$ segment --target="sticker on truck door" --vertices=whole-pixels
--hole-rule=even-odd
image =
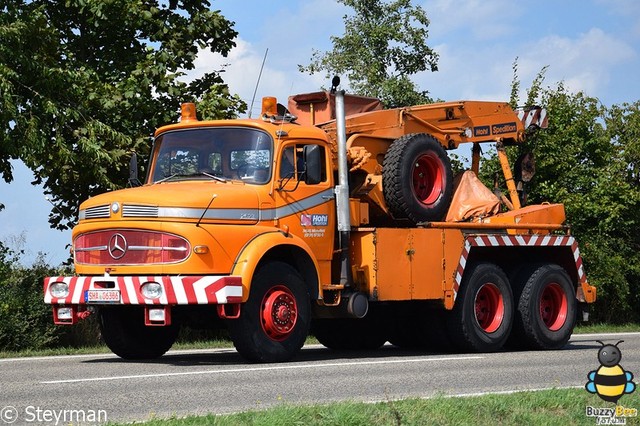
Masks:
[[[328,214],[302,214],[300,218],[300,222],[302,227],[311,226],[328,226]]]
[[[300,219],[300,223],[303,228],[303,236],[306,238],[313,238],[324,237],[325,231],[324,227],[328,225],[328,214],[301,214]],[[315,228],[320,227],[322,228]]]

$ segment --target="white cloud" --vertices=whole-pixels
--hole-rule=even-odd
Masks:
[[[544,66],[548,66],[544,85],[554,86],[562,80],[569,91],[584,91],[587,95],[604,99],[609,104],[618,102],[621,96],[632,96],[637,87],[628,71],[638,59],[638,53],[633,44],[599,28],[591,28],[587,32],[563,36],[552,34],[537,39],[513,38],[507,43],[485,43],[476,39],[463,44],[460,37],[451,36],[447,42],[432,46],[440,53],[439,71],[435,73],[422,73],[415,77],[415,81],[434,96],[445,100],[464,99],[493,100],[508,100],[510,93],[513,60],[518,57],[518,73],[522,89],[521,100],[525,97],[524,92]],[[628,91],[621,94],[618,86],[623,86],[627,81]]]
[[[521,3],[508,0],[494,0],[490,1],[474,0],[436,0],[424,2],[422,6],[431,21],[430,32],[432,37],[442,37],[448,34],[463,32],[475,38],[469,42],[493,40],[508,36],[515,31],[515,20],[526,10]]]
[[[432,46],[440,53],[440,59],[438,65],[439,71],[434,73],[424,72],[414,77],[414,81],[423,89],[429,91],[432,97],[442,99],[446,101],[461,100],[508,100],[512,74],[511,65],[514,59],[509,51],[501,47],[481,47],[474,45],[469,48],[459,46],[455,44],[442,44]]]
[[[313,1],[290,4],[274,5],[271,16],[264,16],[261,29],[264,36],[250,42],[242,38],[242,34],[235,40],[236,45],[229,53],[227,57],[211,52],[207,49],[200,51],[195,62],[195,69],[188,72],[183,80],[188,81],[201,76],[206,72],[223,69],[222,78],[229,86],[231,93],[237,93],[249,106],[257,83],[266,48],[268,53],[255,99],[252,117],[256,116],[260,109],[260,104],[262,96],[276,96],[279,102],[286,105],[288,95],[318,90],[322,86],[329,86],[323,74],[309,75],[298,72],[298,64],[307,64],[311,57],[312,49],[323,51],[331,48],[330,35],[340,35],[343,30],[342,16],[345,10],[344,6],[324,0]]]
[[[606,90],[611,80],[614,70],[627,62],[636,58],[637,54],[633,48],[625,42],[597,28],[593,28],[587,32],[573,39],[555,35],[545,37],[529,46],[526,54],[521,56],[520,67],[522,80],[532,79],[544,65],[549,65],[546,80],[550,82],[564,81],[565,87],[571,91],[582,91],[591,96],[601,96]]]
[[[276,96],[280,103],[286,104],[288,96],[294,93],[316,90],[321,84],[318,76],[308,76],[299,74],[296,67],[285,69],[278,66],[281,53],[274,49],[270,48],[267,54],[267,59],[261,77],[260,70],[266,51],[260,51],[246,41],[240,38],[236,40],[236,45],[226,58],[218,53],[213,53],[207,49],[200,51],[194,64],[196,68],[186,73],[184,80],[189,81],[213,70],[223,70],[222,77],[225,83],[229,86],[231,93],[237,94],[250,106],[259,76],[260,80],[255,99],[252,116],[255,117],[260,110],[260,104],[262,96]]]

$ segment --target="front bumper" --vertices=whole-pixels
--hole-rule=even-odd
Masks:
[[[219,314],[224,317],[234,317],[243,299],[242,279],[238,276],[106,276],[54,277],[46,277],[44,281],[44,302],[53,305],[54,323],[59,324],[72,324],[89,315],[92,306],[143,305],[147,314],[152,309],[163,309],[170,313],[170,306],[183,305],[217,305]],[[159,297],[151,299],[144,296],[141,290],[146,283],[157,283],[163,288]],[[68,294],[64,297],[54,297],[49,288],[56,283],[65,283],[68,287]],[[224,305],[233,305],[234,309],[224,309]]]

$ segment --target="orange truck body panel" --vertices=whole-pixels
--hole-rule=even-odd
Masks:
[[[340,306],[341,293],[350,289],[339,281],[340,253],[336,206],[337,135],[330,94],[290,98],[290,108],[300,114],[302,125],[266,116],[260,120],[242,119],[199,122],[188,106],[181,122],[158,128],[145,185],[106,193],[83,202],[72,234],[76,276],[45,278],[45,302],[53,305],[56,323],[73,324],[95,305],[107,303],[144,305],[147,325],[154,325],[149,308],[160,305],[170,319],[170,309],[179,305],[215,304],[220,318],[235,318],[242,314],[241,305],[248,301],[260,267],[273,260],[293,266],[306,286],[313,304],[324,310]],[[402,135],[427,132],[446,149],[455,149],[462,143],[498,142],[508,145],[523,141],[527,116],[518,115],[506,103],[465,101],[383,110],[375,102],[365,99],[346,120],[348,168],[359,176],[349,193],[350,217],[349,258],[354,287],[371,302],[432,301],[449,310],[454,308],[467,263],[488,260],[513,273],[515,263],[527,264],[542,259],[562,265],[570,276],[580,302],[594,302],[597,291],[587,283],[576,241],[565,233],[565,209],[560,203],[529,206],[460,222],[428,222],[408,227],[371,226],[371,219],[388,213],[382,186],[383,159],[389,146]],[[285,154],[307,155],[308,147],[321,149],[322,176],[313,184],[294,176],[301,171],[295,163],[285,179]],[[152,300],[141,288],[150,283],[159,283],[171,294]],[[210,170],[196,178],[171,179],[189,174],[196,161]],[[291,312],[283,308],[273,314],[271,331],[278,333],[277,322]],[[54,289],[70,285],[69,294],[57,294]],[[279,304],[291,297],[277,293]],[[212,151],[202,151],[214,139]],[[182,143],[171,150],[171,140]]]
[[[352,234],[354,248],[353,253],[357,280],[362,280],[362,287],[377,301],[444,300],[445,291],[453,289],[454,275],[464,244],[463,234],[458,230],[428,229],[401,229],[379,228],[367,230],[358,230]]]
[[[168,213],[161,217],[137,218],[124,217],[122,210],[97,219],[83,217],[73,231],[74,243],[79,235],[100,231],[141,229],[178,235],[190,242],[192,247],[202,245],[207,247],[206,252],[190,254],[184,261],[166,264],[102,264],[92,258],[75,264],[77,274],[90,276],[109,275],[192,275],[225,274],[242,277],[243,302],[247,300],[253,275],[263,254],[272,248],[284,245],[295,247],[308,255],[316,272],[317,298],[322,300],[322,287],[332,286],[332,262],[334,254],[335,199],[330,195],[335,184],[330,173],[320,185],[298,186],[292,180],[285,184],[284,191],[275,189],[277,179],[270,179],[267,184],[250,187],[239,181],[217,182],[206,181],[168,182],[106,193],[87,200],[80,207],[81,212],[112,204],[152,206]],[[497,102],[459,101],[381,111],[375,102],[361,103],[368,112],[353,114],[346,119],[352,159],[362,152],[361,161],[355,168],[367,171],[372,186],[366,190],[370,202],[383,205],[380,174],[384,152],[395,138],[408,133],[429,132],[448,148],[453,148],[464,142],[480,142],[499,138],[516,143],[522,138],[525,128],[508,104]],[[354,232],[352,245],[355,275],[374,300],[446,300],[453,288],[455,270],[464,245],[463,224],[450,223],[440,229],[377,229]],[[240,127],[256,129],[267,133],[275,140],[274,153],[300,142],[316,142],[328,145],[327,161],[335,165],[335,120],[314,127],[288,123],[271,124],[262,120],[237,120],[201,121],[190,119],[159,128],[154,136],[193,129],[208,129],[214,127]],[[485,218],[476,228],[491,229],[491,224],[533,224],[532,233],[549,233],[548,229],[534,228],[538,224],[562,224],[565,220],[563,205],[531,206]],[[353,197],[351,212],[352,227],[366,226],[369,219],[369,205]],[[307,215],[322,215],[328,221],[319,228],[305,226],[299,217],[302,211]],[[326,201],[307,209],[286,208],[322,193]],[[325,101],[324,107],[315,109],[314,121],[325,121],[334,114]],[[215,217],[215,212],[245,210],[251,212],[244,215]],[[309,113],[308,101],[296,110],[304,116]],[[156,169],[158,159],[153,152],[149,169]],[[202,210],[213,197],[211,209]],[[274,155],[274,176],[279,165]],[[523,231],[508,229],[510,235]]]

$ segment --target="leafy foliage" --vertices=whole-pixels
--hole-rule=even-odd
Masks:
[[[17,350],[22,350],[26,348],[39,349],[49,346],[57,342],[64,330],[53,325],[50,305],[45,305],[42,301],[42,278],[47,275],[57,273],[40,259],[30,268],[20,267],[19,260],[20,254],[11,250],[0,242],[0,350],[6,351]]]
[[[537,101],[548,110],[549,128],[539,132],[510,156],[512,164],[518,154],[531,150],[535,155],[536,173],[528,188],[528,205],[545,202],[564,203],[568,220],[580,245],[589,281],[598,287],[598,299],[594,311],[595,319],[610,322],[638,321],[640,309],[640,237],[637,231],[640,225],[640,186],[638,161],[640,157],[640,103],[606,108],[598,100],[583,93],[571,93],[561,83],[555,88],[542,88],[545,68],[537,76],[527,94],[527,105]],[[501,169],[495,156],[482,164],[481,174],[485,182],[492,181],[495,173]]]
[[[224,55],[234,46],[233,40],[237,34],[231,23],[218,13],[209,10],[209,1],[186,0],[179,2],[110,0],[67,0],[63,2],[8,0],[0,6],[0,156],[0,173],[7,183],[13,179],[9,159],[21,159],[35,173],[35,183],[42,183],[57,208],[50,213],[50,223],[61,229],[68,227],[77,210],[79,202],[95,194],[120,187],[126,182],[128,158],[132,149],[144,156],[148,153],[151,133],[157,126],[174,120],[180,103],[186,101],[202,101],[208,117],[223,118],[244,110],[247,106],[236,96],[231,96],[218,71],[213,71],[188,84],[179,80],[186,70],[193,69],[198,49],[207,47]]]
[[[328,78],[332,74],[347,75],[353,92],[365,96],[376,97],[382,100],[386,107],[397,107],[433,102],[426,91],[420,91],[408,77],[424,70],[437,71],[438,54],[426,45],[429,21],[424,10],[419,6],[412,5],[410,0],[396,0],[389,3],[378,0],[337,0],[341,3],[353,9],[353,14],[344,17],[345,32],[342,37],[332,36],[333,50],[325,53],[314,50],[310,64],[306,66],[299,66],[300,71],[312,74],[322,71],[326,72]]]

